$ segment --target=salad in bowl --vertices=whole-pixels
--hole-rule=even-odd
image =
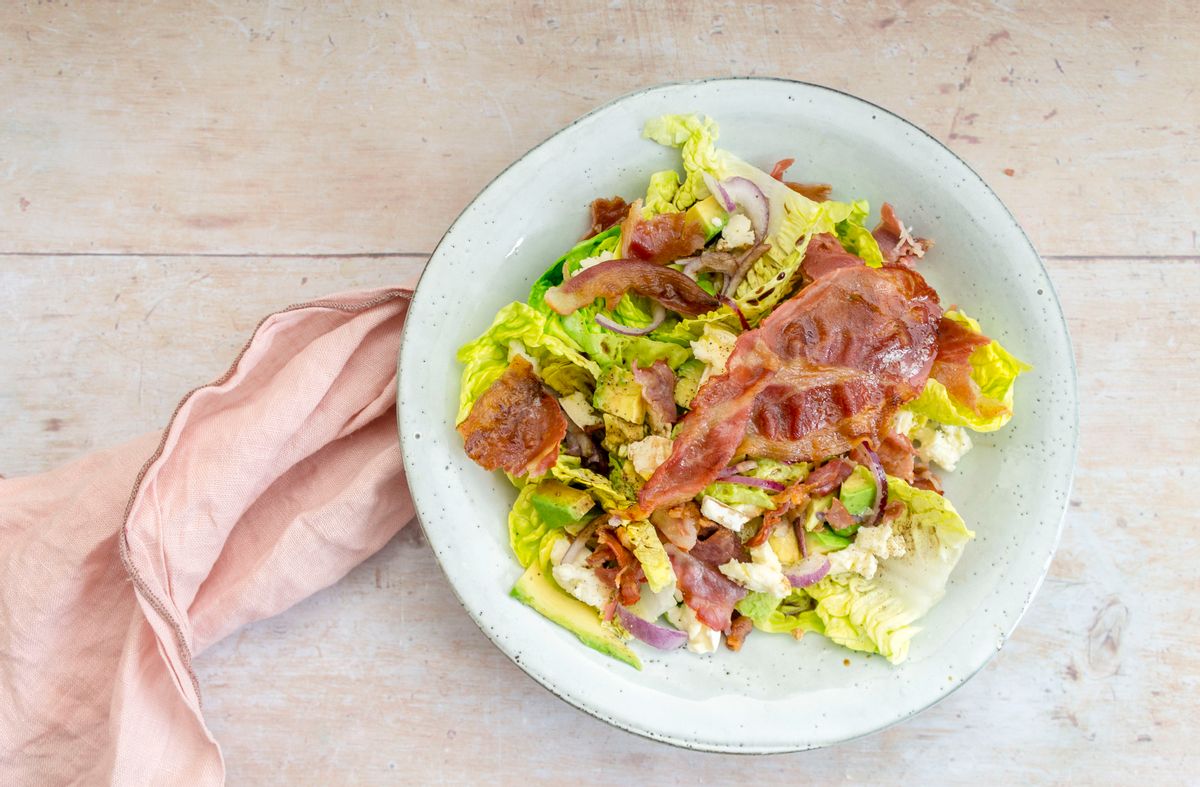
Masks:
[[[753,632],[793,637],[822,636],[841,646],[903,662],[922,617],[943,597],[950,574],[975,534],[943,493],[938,473],[951,471],[971,446],[971,433],[999,430],[1011,419],[1016,378],[1030,368],[989,337],[965,309],[945,303],[920,273],[932,241],[915,236],[886,202],[873,229],[867,201],[833,201],[830,185],[789,182],[787,158],[763,170],[716,146],[718,127],[710,118],[671,114],[647,122],[645,137],[680,150],[683,169],[650,173],[645,195],[595,199],[588,234],[533,282],[527,300],[504,305],[484,333],[458,350],[462,376],[456,424],[467,455],[487,471],[503,471],[517,489],[507,524],[512,553],[524,570],[511,595],[574,633],[588,646],[640,668],[639,647],[707,654],[724,646],[736,652]]]

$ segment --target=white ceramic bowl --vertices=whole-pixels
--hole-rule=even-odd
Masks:
[[[1015,219],[977,174],[928,134],[882,108],[828,88],[773,79],[723,79],[655,87],[626,96],[577,120],[507,168],[467,207],[443,238],[424,272],[410,310],[400,357],[399,420],[407,477],[428,539],[461,603],[487,636],[529,675],[567,702],[621,728],[674,744],[713,751],[780,752],[820,747],[876,731],[925,709],[970,679],[1005,642],[1038,589],[1054,553],[1070,488],[1078,426],[1073,358],[1065,323],[1046,270]],[[753,634],[739,654],[725,649],[704,658],[682,651],[663,655],[636,644],[645,666],[640,672],[599,654],[507,594],[521,571],[507,544],[506,516],[515,492],[499,473],[487,473],[467,458],[454,425],[460,370],[454,351],[487,328],[500,306],[526,297],[530,284],[584,232],[589,201],[598,196],[641,196],[650,172],[679,165],[678,152],[641,139],[642,123],[656,115],[682,112],[709,114],[721,124],[720,146],[761,167],[795,156],[794,177],[835,184],[834,198],[866,197],[875,209],[885,200],[936,246],[919,267],[948,304],[961,304],[1010,350],[1036,367],[1018,383],[1015,418],[1001,432],[975,437],[975,448],[945,484],[947,494],[977,534],[955,571],[944,598],[926,618],[906,663],[898,667],[833,645],[823,638]]]

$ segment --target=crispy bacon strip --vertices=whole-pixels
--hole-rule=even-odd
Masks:
[[[515,475],[538,474],[548,471],[556,460],[560,444],[567,430],[566,419],[556,399],[546,391],[531,365],[524,357],[517,355],[503,374],[475,402],[468,416],[457,428],[464,439],[466,454],[487,470],[503,469]]]
[[[735,604],[747,595],[747,591],[729,580],[715,568],[668,544],[666,549],[686,604],[695,612],[697,618],[708,627],[720,631],[725,631],[729,629]]]
[[[777,308],[758,328],[740,335],[724,375],[710,379],[697,395],[675,441],[671,456],[658,468],[640,492],[638,509],[646,511],[691,498],[710,483],[736,454],[789,461],[808,461],[841,454],[865,440],[877,445],[898,406],[917,396],[926,382],[936,349],[936,327],[942,312],[935,293],[915,271],[899,267],[869,268],[855,265],[828,273]]]
[[[943,317],[938,325],[938,354],[930,375],[943,384],[951,396],[965,404],[979,415],[993,415],[1005,410],[1004,404],[982,397],[979,387],[971,377],[972,368],[969,359],[976,349],[988,345],[991,341],[988,337],[972,332],[956,321]]]
[[[744,643],[745,638],[753,631],[753,621],[748,617],[735,613],[735,617],[732,620],[730,629],[725,639],[725,643],[728,648],[733,651],[739,651]]]
[[[714,531],[696,543],[689,553],[694,557],[706,563],[716,566],[726,563],[731,560],[743,560],[747,554],[738,534],[724,527],[717,527]]]
[[[677,419],[677,411],[674,395],[676,376],[666,361],[659,359],[647,368],[640,368],[635,360],[632,365],[632,373],[635,380],[641,387],[643,399],[646,403],[651,427],[656,430],[673,425]]]
[[[628,215],[629,207],[622,197],[617,196],[610,198],[597,198],[591,204],[591,227],[589,233],[584,236],[585,240],[595,236],[621,222]]]
[[[885,262],[910,266],[918,259],[932,246],[932,241],[922,238],[913,238],[896,215],[892,206],[885,202],[881,207],[881,222],[872,232],[879,246]]]
[[[625,293],[632,293],[653,299],[669,309],[687,316],[697,316],[720,307],[719,301],[699,287],[693,280],[680,271],[651,262],[629,259],[614,259],[597,264],[576,274],[569,280],[546,291],[544,298],[547,305],[558,314],[568,315],[600,298],[604,298],[611,309]]]

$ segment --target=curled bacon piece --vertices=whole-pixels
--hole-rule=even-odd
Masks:
[[[645,296],[682,315],[695,316],[717,309],[721,304],[681,271],[646,261],[627,259],[614,259],[597,264],[578,273],[569,280],[546,291],[544,298],[547,305],[558,314],[567,315],[590,304],[597,298],[604,298],[611,309],[623,294],[630,293]]]
[[[889,263],[911,266],[917,259],[921,258],[932,245],[932,241],[922,238],[913,238],[897,217],[891,204],[885,202],[881,207],[881,222],[872,232],[885,261]]]
[[[899,478],[911,484],[914,479],[914,471],[915,449],[911,441],[907,436],[894,432],[888,434],[878,446],[877,453],[887,475]]]
[[[621,228],[621,248],[624,256],[659,264],[667,264],[691,255],[705,246],[706,236],[704,228],[694,221],[688,221],[685,213],[675,212],[659,214],[648,219],[642,217],[642,200],[636,200],[630,207]]]
[[[920,275],[908,268],[853,266],[831,271],[782,304],[756,329],[739,335],[725,374],[709,379],[697,394],[675,440],[671,456],[655,472],[639,493],[639,509],[650,510],[691,498],[711,482],[736,454],[787,461],[807,461],[841,454],[865,440],[877,445],[899,406],[917,396],[924,386],[936,353],[937,325],[942,313],[937,296]]]
[[[714,567],[699,560],[669,544],[666,548],[685,602],[695,613],[698,620],[708,627],[720,631],[729,630],[733,609],[737,602],[747,595],[747,591],[729,580]]]
[[[588,558],[586,562],[604,583],[617,589],[618,597],[622,605],[627,606],[637,603],[640,597],[640,584],[645,578],[639,562],[629,549],[624,545],[614,529],[606,527],[597,530],[598,547]],[[603,565],[615,561],[616,567]]]
[[[592,223],[589,233],[583,237],[587,240],[621,222],[628,215],[629,207],[622,197],[616,196],[611,198],[597,198],[590,205]]]
[[[711,565],[718,566],[733,560],[741,560],[748,556],[738,534],[727,528],[718,526],[704,538],[696,542],[690,553],[695,558]]]
[[[467,417],[457,428],[464,439],[466,454],[487,470],[503,469],[515,475],[544,473],[555,463],[559,446],[567,430],[566,419],[555,397],[546,391],[531,365],[524,357],[517,355],[503,374],[476,401]]]
[[[938,325],[938,354],[930,375],[943,384],[951,396],[965,404],[979,415],[993,415],[1006,410],[1004,403],[984,398],[977,384],[971,377],[972,369],[969,360],[975,350],[992,342],[987,336],[973,332],[954,320],[943,317]]]
[[[838,530],[846,529],[856,524],[854,517],[849,512],[839,498],[835,498],[832,500],[830,508],[825,513],[825,520],[833,529]]]
[[[783,176],[794,162],[794,158],[785,158],[777,162],[771,170],[771,177],[782,182],[790,189],[816,202],[828,201],[832,188],[831,184],[813,184],[784,181]]]
[[[675,423],[677,416],[677,411],[674,395],[676,376],[666,361],[660,359],[648,368],[640,368],[635,359],[632,365],[632,373],[635,380],[641,387],[642,397],[646,403],[651,427],[657,430]]]
[[[725,639],[725,643],[728,648],[733,651],[739,651],[744,643],[745,638],[753,631],[753,621],[748,617],[735,613],[736,616],[732,619],[731,625]]]

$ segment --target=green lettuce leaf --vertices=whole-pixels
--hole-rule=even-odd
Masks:
[[[668,556],[654,526],[646,521],[633,521],[625,523],[625,532],[633,547],[633,553],[641,565],[650,589],[656,593],[675,583],[676,578]]]
[[[521,489],[508,516],[510,546],[522,567],[527,567],[536,560],[548,574],[550,562],[550,553],[556,540],[563,536],[561,529],[552,527],[541,518],[534,506],[531,499],[536,489],[536,485],[528,484]]]
[[[930,377],[920,396],[905,406],[910,412],[944,424],[966,427],[978,432],[992,432],[1004,426],[1012,417],[1015,383],[1018,375],[1033,370],[1031,366],[1014,357],[995,340],[986,345],[976,349],[969,358],[972,369],[971,377],[980,388],[979,413],[953,398],[943,384]],[[961,312],[952,310],[945,313],[947,318],[955,321],[975,333],[982,333],[979,323]]]
[[[877,268],[882,266],[883,262],[882,254],[877,242],[865,223],[870,210],[868,201],[857,200],[849,204],[850,209],[847,217],[835,223],[835,233],[844,248],[864,260],[869,267]]]
[[[716,123],[709,117],[701,118],[695,115],[665,115],[646,122],[642,135],[660,144],[680,148],[686,176],[671,200],[677,210],[684,210],[696,202],[710,195],[703,181],[704,172],[720,179],[725,176],[721,158],[715,146],[719,131]]]
[[[845,573],[828,576],[806,590],[817,602],[816,610],[830,639],[850,649],[880,654],[895,664],[907,659],[910,642],[919,629],[914,623],[925,615],[944,594],[947,582],[967,543],[974,536],[948,500],[932,491],[917,489],[896,478],[888,477],[889,500],[904,502],[905,512],[892,523],[893,531],[905,540],[907,552],[903,557],[880,560],[877,576],[868,580],[857,574]]]
[[[586,391],[600,371],[600,366],[582,354],[580,346],[567,337],[553,331],[545,316],[524,303],[514,302],[500,309],[490,328],[481,336],[459,349],[456,359],[464,365],[461,381],[459,407],[456,423],[461,423],[467,416],[475,401],[505,370],[514,351],[521,350],[533,358],[544,382],[562,394],[578,390]]]
[[[779,599],[767,593],[757,592],[750,593],[735,605],[738,612],[751,619],[757,629],[773,633],[789,633],[798,631],[824,633],[824,625],[820,617],[813,609],[813,600],[804,591],[796,589],[786,599]]]
[[[710,485],[703,490],[702,495],[710,496],[727,505],[749,505],[764,509],[774,509],[775,506],[768,491],[755,487],[739,484],[723,482],[717,482]]]
[[[564,454],[560,454],[550,473],[554,478],[565,483],[588,490],[600,503],[604,509],[609,511],[626,508],[632,505],[632,499],[616,489],[609,479],[591,470],[582,467],[580,458]]]
[[[648,218],[663,213],[680,212],[673,202],[681,184],[678,174],[673,170],[666,170],[655,173],[651,176],[644,204],[643,215]]]

